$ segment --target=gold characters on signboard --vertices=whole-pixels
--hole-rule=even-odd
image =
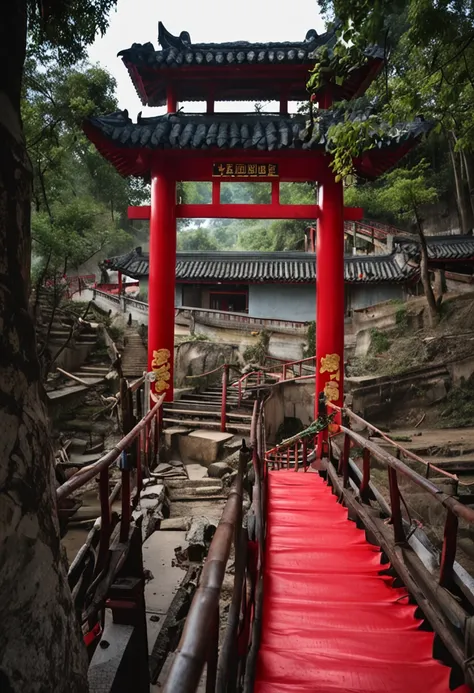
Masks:
[[[226,163],[213,163],[213,177],[232,177],[247,178],[251,177],[256,178],[274,178],[278,177],[278,164],[270,163],[245,163],[230,162]]]
[[[330,378],[326,383],[324,389],[324,393],[328,401],[338,401],[340,394],[340,355],[333,353],[321,358],[320,367],[320,373],[328,373]]]
[[[170,362],[169,364],[170,352],[168,349],[161,349],[159,350],[153,351],[152,370],[155,376],[155,392],[160,393],[171,388],[168,382],[170,379]]]

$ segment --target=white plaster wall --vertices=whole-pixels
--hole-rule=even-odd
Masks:
[[[405,296],[405,290],[403,284],[390,284],[359,285],[354,285],[346,286],[346,293],[350,290],[350,307],[353,310],[375,305],[386,301],[395,299],[404,300]]]
[[[294,284],[260,284],[258,285],[249,285],[249,307],[248,314],[253,317],[271,318],[285,320],[304,321],[311,321],[315,319],[316,303],[316,290],[313,284],[298,285]]]

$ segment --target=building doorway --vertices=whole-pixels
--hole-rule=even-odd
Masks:
[[[248,313],[248,295],[247,291],[226,292],[224,291],[210,291],[210,309],[228,312],[235,312]]]

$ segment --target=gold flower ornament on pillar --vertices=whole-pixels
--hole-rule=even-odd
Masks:
[[[152,369],[155,376],[155,392],[160,393],[170,388],[168,381],[170,380],[170,362],[169,364],[170,352],[168,349],[161,349],[153,352]]]
[[[324,393],[328,401],[338,401],[340,394],[339,386],[340,376],[340,356],[334,353],[321,358],[320,367],[320,373],[328,373],[330,378],[326,383],[324,389]]]

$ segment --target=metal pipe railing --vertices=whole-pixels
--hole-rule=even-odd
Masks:
[[[328,407],[337,412],[345,415],[351,419],[379,436],[395,448],[405,457],[421,464],[426,467],[426,475],[428,479],[431,470],[435,471],[442,476],[448,477],[458,484],[465,485],[458,477],[458,476],[447,471],[422,458],[404,447],[392,439],[385,433],[349,409],[335,405],[331,402],[327,402]]]
[[[219,599],[227,563],[239,520],[241,518],[243,497],[244,448],[241,452],[238,475],[227,500],[225,508],[211,544],[203,569],[198,589],[195,594],[186,620],[183,633],[164,688],[164,693],[193,693],[197,690],[204,667],[207,663],[207,676],[206,689],[208,693],[215,691],[217,671],[219,624]]]
[[[57,489],[57,500],[59,501],[69,496],[74,491],[82,487],[104,469],[108,469],[131,444],[136,439],[147,424],[157,417],[164,398],[163,394],[154,406],[142,420],[110,451],[100,458],[97,462],[78,472],[71,477]]]

